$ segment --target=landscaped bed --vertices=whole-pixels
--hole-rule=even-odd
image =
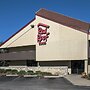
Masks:
[[[55,78],[56,76],[56,78],[60,76],[56,75],[55,75],[49,72],[47,72],[35,71],[35,72],[31,70],[25,71],[26,70],[21,70],[19,71],[15,69],[0,69],[0,76],[17,76],[30,77],[38,77],[51,78]]]

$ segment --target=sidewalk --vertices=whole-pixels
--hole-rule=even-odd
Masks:
[[[72,84],[82,86],[90,86],[90,80],[89,80],[82,78],[81,79],[81,75],[68,75],[63,78],[65,78],[71,82]]]

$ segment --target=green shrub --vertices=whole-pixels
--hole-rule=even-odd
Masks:
[[[31,70],[30,70],[26,72],[28,73],[26,74],[30,75],[34,75],[34,72]]]
[[[41,74],[43,72],[39,71],[34,72],[37,74]]]
[[[1,74],[6,72],[6,70],[4,69],[0,69],[0,72]]]
[[[5,70],[6,74],[12,74],[12,69],[7,69]]]
[[[22,76],[26,74],[27,72],[24,70],[20,70],[18,73],[18,75]]]
[[[36,71],[35,75],[36,74],[38,76],[52,76],[52,73],[48,72],[46,72]]]
[[[8,72],[12,71],[12,69],[6,69],[6,72]]]
[[[42,75],[45,76],[52,76],[52,73],[48,72],[42,72]]]
[[[0,73],[3,74],[17,74],[19,72],[15,69],[12,69],[14,70],[10,69],[5,69],[7,70],[3,69],[0,69]]]
[[[18,74],[18,70],[14,69],[10,72],[13,74]]]
[[[38,77],[42,77],[43,76],[41,71],[36,71],[35,73]]]

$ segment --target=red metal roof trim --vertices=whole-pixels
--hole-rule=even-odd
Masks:
[[[33,19],[24,26],[14,34],[10,37],[4,42],[0,45],[0,47],[3,45],[13,37],[17,34],[27,26],[32,22],[36,19],[35,18]]]
[[[71,26],[68,22],[67,24],[65,23],[60,22],[58,23],[69,27],[80,31],[86,33],[88,33],[88,30],[82,30],[80,26],[72,25]],[[37,16],[45,18],[49,20],[50,20],[50,19],[40,15],[35,14],[37,15]],[[57,23],[59,22],[53,21]],[[88,28],[89,28],[89,27],[88,26]],[[90,33],[89,32],[89,34],[90,34]]]
[[[60,23],[61,24],[75,29],[88,34],[88,32],[90,24],[76,19],[66,16],[63,15],[55,12],[50,11],[43,9],[39,10],[36,14],[36,15],[47,19],[53,21],[57,23]]]

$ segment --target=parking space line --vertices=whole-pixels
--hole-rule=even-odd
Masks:
[[[22,77],[20,76],[18,76],[18,77],[12,80],[13,81],[14,81],[18,79]]]

